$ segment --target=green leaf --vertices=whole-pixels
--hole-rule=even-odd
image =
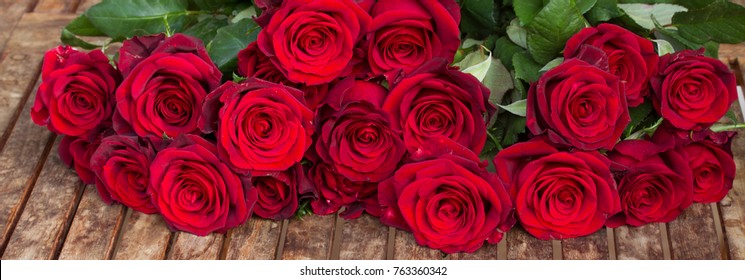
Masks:
[[[460,0],[461,14],[461,21],[460,23],[461,31],[473,38],[480,38],[488,36],[493,31],[496,26],[496,22],[494,14],[495,9],[494,0]]]
[[[539,13],[544,6],[544,0],[521,0],[513,2],[515,13],[523,26],[530,24],[533,20],[535,16]]]
[[[496,128],[497,139],[501,140],[501,146],[505,148],[517,142],[520,134],[524,133],[526,128],[526,118],[514,115],[508,114],[503,117],[499,119]]]
[[[80,15],[71,22],[62,30],[60,39],[62,43],[72,46],[75,46],[90,50],[101,47],[101,46],[87,42],[78,36],[105,36],[102,32],[95,27],[85,15]]]
[[[597,0],[576,0],[576,5],[581,14],[585,14],[586,13],[594,7],[597,2]]]
[[[479,50],[468,54],[464,59],[453,65],[460,67],[461,71],[462,72],[470,74],[477,78],[479,81],[483,81],[486,76],[489,69],[491,65],[492,61],[491,53],[482,46]]]
[[[629,113],[631,120],[627,127],[625,135],[629,135],[635,132],[635,131],[640,124],[649,117],[653,110],[652,102],[648,100],[638,106],[633,108],[629,108]]]
[[[518,46],[512,42],[506,37],[500,37],[495,41],[493,50],[494,56],[504,63],[505,67],[509,69],[514,70],[513,59],[516,53],[524,52],[526,50]]]
[[[734,109],[731,109],[730,111],[729,109],[725,115],[725,116],[733,122],[736,123],[738,122],[738,119],[736,113]]]
[[[659,39],[655,40],[651,40],[656,44],[657,48],[657,52],[659,56],[661,56],[675,52],[675,50],[670,42],[667,41],[662,39]]]
[[[183,33],[200,39],[204,42],[209,42],[217,35],[217,30],[223,27],[228,25],[227,18],[219,19],[215,17],[208,17],[187,29]]]
[[[559,57],[557,58],[552,60],[542,67],[539,71],[539,72],[543,73],[552,69],[564,62],[564,58],[563,57]]]
[[[736,44],[745,41],[745,7],[725,1],[715,1],[709,5],[701,8],[682,13],[679,13],[672,17],[672,22],[678,27],[678,31],[681,36],[689,40],[702,44],[711,41],[721,43]]]
[[[102,46],[90,43],[89,43],[81,39],[67,29],[63,29],[61,33],[60,41],[63,43],[67,45],[79,47],[88,50],[96,49]]]
[[[646,4],[619,4],[618,7],[622,10],[640,26],[649,30],[654,29],[655,25],[653,21],[653,18],[657,20],[661,25],[665,26],[671,24],[673,16],[675,13],[687,11],[686,7],[670,4],[656,4],[652,5]]]
[[[163,33],[167,31],[176,32],[182,32],[188,24],[188,23],[194,19],[189,17],[190,13],[187,11],[188,3],[186,0],[161,0],[157,1],[139,0],[106,0],[90,8],[84,13],[90,20],[93,26],[115,40],[119,40],[138,35]]]
[[[540,70],[542,66],[533,60],[528,53],[522,52],[514,55],[513,59],[513,63],[515,70],[515,77],[530,83],[537,81],[540,76]]]
[[[528,31],[528,48],[534,60],[541,64],[544,64],[559,56],[569,38],[585,27],[586,21],[575,5],[573,0],[551,0],[533,19],[533,21],[525,27]]]
[[[500,60],[492,58],[492,61],[486,76],[483,81],[483,84],[490,90],[489,103],[492,104],[500,104],[508,91],[514,88],[514,84],[513,79],[510,73],[501,62]],[[496,121],[498,114],[495,114],[488,122],[489,127],[493,126]]]
[[[519,19],[514,19],[506,29],[506,32],[511,41],[517,45],[523,48],[527,48],[527,31],[523,27],[519,25]]]
[[[208,52],[213,61],[228,78],[237,66],[237,55],[239,51],[247,47],[251,42],[255,41],[261,28],[251,19],[244,19],[237,23],[223,27],[217,30],[217,34],[213,40],[207,47]]]
[[[525,117],[526,115],[527,103],[527,99],[523,99],[521,100],[515,101],[514,103],[507,105],[496,104],[499,106],[499,107],[513,114],[518,116]]]
[[[190,0],[191,3],[195,5],[198,9],[203,10],[218,10],[227,6],[234,5],[240,2],[239,0]]]
[[[598,23],[607,21],[613,18],[623,15],[623,12],[618,8],[616,0],[598,0],[594,7],[584,14],[588,21],[594,25],[598,24]]]

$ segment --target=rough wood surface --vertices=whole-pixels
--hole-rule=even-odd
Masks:
[[[674,221],[668,223],[670,239],[672,244],[671,251],[673,259],[720,259],[719,246],[714,226],[714,222],[711,209],[709,204],[695,203],[689,208]]]
[[[23,14],[33,9],[34,0],[0,0],[0,54],[2,54],[7,42],[18,22],[21,18]]]
[[[165,258],[171,235],[171,234],[161,216],[156,214],[152,215],[145,214],[129,209],[122,228],[113,258],[121,260],[161,259]]]
[[[729,255],[730,259],[745,260],[745,130],[739,129],[737,138],[733,139],[732,150],[736,166],[738,171],[732,189],[720,204],[721,215],[723,220],[724,232],[729,248]],[[740,59],[738,64],[733,63],[736,73],[740,79],[738,79],[738,84],[744,86],[745,74],[745,59]],[[739,106],[734,106],[740,121],[744,120]],[[741,106],[745,106],[745,104],[738,104]]]
[[[549,260],[553,258],[553,247],[551,241],[545,241],[537,239],[518,226],[516,226],[507,234],[507,250],[508,254],[507,258],[511,260]]]
[[[343,226],[343,230],[339,240],[340,244],[340,253],[339,258],[345,260],[381,260],[385,258],[387,243],[388,227],[381,224],[377,218],[370,215],[364,214],[358,219],[344,221]]]
[[[176,236],[168,257],[168,259],[177,260],[214,260],[218,259],[223,244],[224,238],[224,234],[213,234],[201,237],[184,232],[178,232]]]
[[[615,233],[617,256],[618,260],[647,260],[651,259],[656,260],[660,260],[664,258],[663,253],[660,228],[659,224],[651,224],[638,227],[621,226],[615,229]]]
[[[74,171],[61,162],[56,152],[50,152],[43,169],[34,187],[30,197],[9,242],[3,257],[10,259],[52,259],[56,257],[68,230],[84,188]],[[58,138],[52,151],[56,151],[60,141]]]
[[[606,228],[603,228],[591,235],[577,238],[562,240],[562,255],[564,260],[605,260],[609,259],[609,251]]]
[[[74,15],[46,14],[31,13],[24,15],[16,27],[0,59],[0,134],[0,150],[2,150],[10,134],[12,125],[16,119],[30,118],[28,113],[24,113],[20,111],[27,99],[33,102],[33,98],[29,98],[29,93],[33,90],[45,51],[57,45],[61,28],[73,19]]]
[[[498,254],[498,244],[490,244],[486,241],[483,246],[476,251],[472,253],[462,253],[454,254],[450,255],[451,259],[458,260],[495,260],[499,259]],[[504,240],[501,242],[505,242]]]
[[[70,13],[75,12],[75,9],[78,4],[79,0],[39,0],[34,9],[34,12],[53,13]]]
[[[262,219],[253,216],[247,223],[232,230],[229,235],[230,239],[225,258],[230,259],[267,260],[275,259],[281,228],[281,222],[277,222],[272,220]]]
[[[102,201],[97,192],[95,186],[89,185],[86,188],[59,256],[59,259],[73,259],[80,260],[103,259],[109,259],[113,254],[115,244],[118,233],[119,227],[126,209],[120,205],[107,205]]]
[[[77,7],[77,11],[78,13],[82,13],[86,11],[87,9],[96,4],[101,2],[103,0],[80,0],[80,2],[78,6]]]
[[[303,259],[307,259],[322,260],[329,259],[334,228],[335,215],[320,216],[316,215],[310,215],[305,217],[301,220],[293,219],[289,221],[283,252],[281,259],[288,259],[292,260]]]
[[[401,230],[396,230],[395,246],[394,251],[394,259],[401,260],[433,260],[450,259],[449,255],[445,254],[438,250],[434,250],[429,248],[418,245],[414,237],[411,233]]]

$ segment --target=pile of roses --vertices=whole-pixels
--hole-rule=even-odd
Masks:
[[[493,160],[496,173],[487,171],[489,162],[479,158],[487,138],[487,122],[497,111],[489,101],[489,90],[473,76],[450,65],[460,45],[460,8],[454,0],[291,0],[256,2],[264,11],[256,21],[262,28],[257,39],[238,54],[238,74],[244,78],[226,82],[200,40],[183,34],[138,36],[124,42],[114,63],[99,50],[84,53],[63,45],[45,54],[41,82],[31,114],[34,121],[63,136],[59,148],[60,158],[75,169],[83,182],[96,185],[100,198],[149,214],[160,213],[171,228],[202,235],[229,230],[246,222],[251,216],[279,220],[294,216],[302,200],[308,200],[315,214],[326,215],[341,211],[341,217],[353,219],[365,212],[380,218],[382,223],[412,232],[418,243],[447,253],[476,251],[486,242],[495,243],[517,222],[539,239],[558,239],[589,235],[602,227],[671,221],[692,203],[720,201],[732,186],[735,170],[730,147],[733,133],[715,133],[707,128],[720,119],[735,99],[735,78],[723,63],[691,50],[658,57],[651,41],[609,23],[582,30],[567,43],[564,63],[548,71],[528,90],[527,125],[532,139],[504,149]],[[665,122],[650,139],[619,141],[630,120],[629,109],[649,100]]]

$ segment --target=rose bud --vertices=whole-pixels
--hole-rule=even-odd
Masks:
[[[113,131],[99,129],[94,131],[85,137],[63,136],[58,147],[58,151],[61,161],[67,165],[74,168],[82,182],[86,184],[92,184],[96,183],[96,176],[91,166],[90,161],[92,156],[101,143],[102,138],[113,134]],[[99,195],[108,203],[111,201],[107,193],[99,191]]]
[[[346,209],[339,215],[346,219],[354,219],[360,217],[364,211],[373,216],[380,216],[380,205],[378,201],[378,184],[369,182],[354,182],[335,172],[332,166],[323,162],[317,162],[309,171],[308,177],[314,188],[313,193],[316,197],[311,202],[311,206],[314,213],[318,215],[327,215],[335,213],[343,207]]]
[[[658,71],[654,74],[650,80],[654,93],[653,104],[658,113],[677,128],[684,130],[701,130],[706,129],[723,117],[729,109],[731,104],[737,99],[735,76],[724,63],[716,59],[705,57],[702,50],[696,51],[688,50],[666,55],[660,58]]]
[[[217,148],[206,140],[198,136],[192,135],[181,135],[165,149],[161,150],[156,156],[151,165],[150,172],[150,195],[155,206],[172,229],[184,231],[201,236],[205,236],[213,232],[224,233],[228,230],[244,223],[250,217],[257,200],[257,190],[251,186],[250,178],[236,174],[217,156]]]
[[[589,235],[601,229],[608,218],[621,210],[618,191],[610,169],[610,161],[596,151],[579,151],[569,152],[557,150],[544,136],[525,142],[516,144],[499,152],[493,161],[499,176],[506,185],[515,201],[516,212],[519,222],[528,233],[542,240],[572,238]]]
[[[99,50],[95,50],[88,53],[79,52],[68,46],[60,46],[47,52],[44,57],[42,69],[42,81],[39,87],[31,112],[31,117],[36,124],[47,127],[51,132],[77,137],[84,137],[101,127],[110,126],[115,103],[114,92],[121,79],[120,75],[109,63],[109,59]]]
[[[412,155],[411,161],[397,170],[394,176],[380,183],[379,190],[379,198],[382,209],[380,219],[383,224],[412,232],[418,244],[442,251],[446,253],[473,252],[483,246],[485,241],[495,245],[515,223],[513,204],[505,188],[496,176],[486,171],[486,162],[481,162],[475,153],[447,138],[439,137],[427,142],[420,151]]]
[[[312,192],[312,187],[307,180],[305,176],[303,166],[299,163],[293,166],[289,169],[284,171],[255,171],[251,172],[251,181],[253,186],[257,189],[258,197],[257,203],[254,209],[255,215],[264,218],[276,220],[280,220],[290,218],[294,215],[298,207],[299,195]]]

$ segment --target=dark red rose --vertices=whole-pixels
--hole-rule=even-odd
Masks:
[[[530,86],[527,99],[527,128],[535,135],[547,134],[550,141],[557,144],[568,145],[584,150],[611,149],[619,139],[630,120],[625,96],[619,82],[618,78],[586,62],[575,59],[570,59],[542,75],[538,82]]]
[[[260,50],[269,57],[276,66],[290,81],[312,85],[317,85],[330,82],[338,77],[348,75],[352,69],[355,55],[355,47],[363,36],[367,34],[371,21],[370,16],[361,8],[351,0],[288,0],[283,2],[281,7],[277,9],[266,27],[262,29],[258,36],[257,42]]]
[[[316,151],[322,160],[332,165],[337,172],[352,181],[379,182],[392,175],[405,153],[406,149],[399,133],[391,129],[391,120],[388,114],[380,109],[387,95],[386,89],[375,83],[356,80],[349,78],[336,85],[331,91],[323,106],[319,109],[318,122],[320,134],[315,146]]]
[[[150,165],[156,154],[156,148],[150,141],[133,136],[114,135],[102,139],[101,143],[92,155],[90,159],[91,168],[97,177],[96,184],[99,193],[105,202],[116,201],[134,210],[149,214],[157,213],[157,209],[153,205],[149,194],[150,174]]]
[[[649,40],[641,37],[628,30],[616,25],[603,23],[595,27],[589,27],[582,30],[567,41],[564,53],[564,59],[575,58],[579,56],[583,45],[589,45],[603,50],[609,59],[609,72],[622,80],[621,84],[625,89],[626,99],[629,107],[636,107],[644,102],[645,97],[649,95],[649,78],[656,70],[659,57],[655,51],[653,43]]]
[[[736,169],[731,149],[732,141],[736,134],[735,132],[722,132],[716,133],[708,129],[694,132],[675,129],[671,124],[665,123],[654,132],[652,141],[660,145],[677,149],[687,156],[689,165],[692,171],[693,181],[693,201],[701,203],[713,203],[721,201],[732,188]]]
[[[228,82],[209,94],[204,104],[204,116],[200,125],[205,133],[217,132],[217,145],[220,157],[239,173],[246,174],[252,170],[275,171],[283,171],[300,162],[312,142],[311,136],[314,132],[312,126],[313,112],[308,109],[303,101],[302,92],[292,88],[252,78],[250,78],[239,84]]]
[[[484,119],[488,119],[495,112],[495,108],[488,102],[489,90],[484,86],[473,76],[447,67],[447,62],[441,59],[435,59],[424,65],[404,78],[393,86],[383,106],[383,110],[389,113],[393,119],[392,126],[395,130],[402,131],[405,144],[410,153],[415,153],[429,139],[442,136],[453,140],[477,153],[481,152],[486,140],[486,125]]]
[[[113,134],[110,130],[103,131],[99,129],[84,137],[63,136],[58,147],[58,151],[60,158],[66,165],[74,168],[82,182],[86,184],[92,184],[96,183],[96,176],[93,170],[90,162],[92,156],[101,143],[102,139],[106,136]],[[110,199],[108,193],[99,190],[99,194],[105,202],[110,203]]]
[[[374,75],[380,75],[392,70],[401,70],[405,73],[409,73],[435,57],[443,58],[451,63],[460,44],[460,34],[458,25],[460,20],[460,8],[454,0],[379,0],[374,6],[371,14],[373,18],[371,30],[367,39],[369,44],[367,59]]]
[[[147,58],[166,41],[167,38],[165,34],[161,33],[162,34],[157,34],[145,36],[137,36],[123,42],[122,46],[119,50],[118,68],[124,77],[128,76],[131,71],[143,60]],[[171,39],[169,39],[170,42],[179,42]]]
[[[255,171],[251,173],[251,181],[253,186],[257,189],[258,195],[258,200],[253,212],[259,217],[276,220],[280,220],[290,218],[297,212],[299,195],[312,192],[312,187],[307,180],[305,176],[303,166],[298,163],[289,169],[284,171]]]
[[[302,83],[295,83],[286,78],[282,72],[259,50],[256,42],[252,42],[247,48],[238,53],[238,71],[239,75],[247,77],[252,77],[292,87],[298,89],[303,92],[306,103],[311,110],[315,110],[318,105],[325,97],[330,85],[326,83],[314,86],[309,86]]]
[[[224,233],[229,229],[244,223],[250,216],[257,200],[257,189],[252,187],[248,176],[240,176],[232,171],[217,155],[217,147],[197,135],[181,135],[170,145],[157,154],[151,165],[150,194],[153,203],[171,228],[192,233],[197,235],[204,236],[213,232]]]
[[[608,220],[607,225],[613,227],[624,225],[639,226],[656,222],[671,222],[693,203],[693,181],[691,169],[688,165],[688,158],[681,152],[675,149],[670,149],[646,140],[626,140],[619,143],[608,156],[613,163],[612,168],[618,179],[622,211]]]
[[[50,50],[45,54],[42,69],[42,81],[39,87],[31,112],[31,116],[36,125],[47,126],[50,131],[59,134],[84,137],[101,126],[110,126],[111,118],[115,106],[114,92],[121,79],[120,75],[109,63],[109,59],[99,50],[95,50],[88,53],[79,52],[67,46],[60,46]]]
[[[653,105],[658,113],[677,128],[685,130],[704,130],[723,117],[729,109],[731,104],[737,99],[735,76],[724,63],[716,59],[705,57],[702,50],[697,51],[687,50],[661,57],[658,70],[650,80],[654,92]]]
[[[418,244],[442,251],[446,253],[473,252],[482,247],[485,241],[495,245],[515,223],[513,204],[505,188],[495,175],[486,171],[487,162],[481,162],[473,152],[449,139],[440,137],[427,142],[420,152],[412,155],[411,161],[397,170],[394,176],[380,183],[379,190],[379,198],[382,209],[381,220],[383,224],[412,232]]]
[[[510,193],[515,199],[517,217],[524,229],[541,240],[574,238],[591,234],[602,228],[608,218],[621,210],[618,191],[610,169],[610,161],[596,151],[585,152],[581,151],[568,152],[559,150],[552,146],[545,137],[539,137],[530,141],[519,143],[499,152],[493,161],[498,174],[509,189]]]
[[[308,177],[315,189],[314,193],[316,198],[311,201],[311,206],[314,213],[320,215],[327,215],[335,213],[343,207],[346,209],[340,215],[346,219],[354,219],[360,217],[364,211],[374,216],[380,216],[380,205],[378,202],[378,184],[369,182],[353,182],[334,171],[332,166],[323,162],[317,162],[309,171]]]
[[[201,108],[207,93],[220,85],[221,73],[209,57],[201,41],[185,35],[178,34],[167,38],[144,59],[139,61],[116,92],[117,110],[114,116],[114,128],[118,134],[134,133],[140,137],[161,138],[165,135],[175,137],[181,134],[199,133],[198,122],[201,115]]]

